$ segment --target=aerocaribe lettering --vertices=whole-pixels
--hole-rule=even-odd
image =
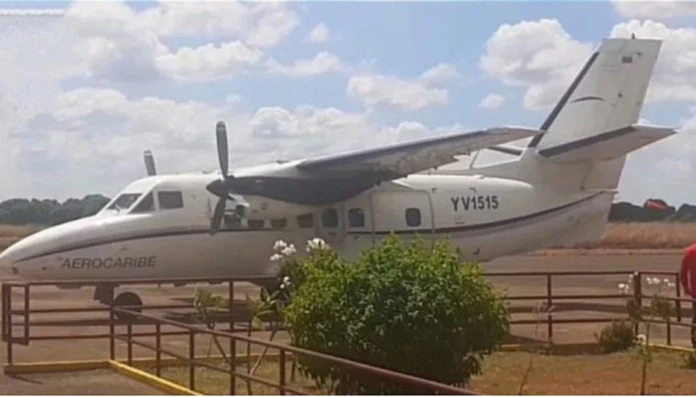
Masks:
[[[109,258],[111,257],[103,258],[95,257],[97,258],[65,258],[61,264],[61,268],[78,269],[101,269],[124,268],[132,268],[155,267],[157,263],[157,256],[140,256],[142,257]]]
[[[464,211],[473,210],[498,209],[499,205],[498,195],[474,195],[472,196],[450,197],[453,207],[453,211],[458,211],[461,207]]]

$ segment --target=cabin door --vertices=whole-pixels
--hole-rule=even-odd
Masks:
[[[346,235],[344,239],[343,250],[342,255],[349,260],[358,258],[361,252],[372,247],[374,243],[373,222],[373,215],[371,199],[371,193],[368,192],[347,200],[344,206],[344,216],[346,227]]]
[[[372,198],[373,224],[373,232],[376,239],[381,239],[393,232],[400,237],[408,239],[413,238],[417,235],[428,240],[432,240],[434,231],[432,202],[428,191],[411,191],[378,191],[373,193]]]
[[[336,248],[340,249],[345,235],[345,218],[343,212],[343,205],[340,204],[336,205],[322,207],[318,212],[316,224],[317,236],[322,239],[328,244]]]

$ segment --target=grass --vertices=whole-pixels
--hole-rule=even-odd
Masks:
[[[208,368],[196,368],[194,378],[196,391],[208,395],[228,395],[230,386],[229,375],[223,372],[219,372]],[[312,380],[302,377],[297,370],[294,382],[290,379],[291,369],[291,362],[289,359],[286,364],[286,385],[308,394],[327,394],[317,387]],[[189,387],[189,370],[187,366],[171,366],[161,368],[161,377],[182,386]],[[265,359],[253,376],[275,384],[279,383],[279,362]],[[252,395],[279,395],[278,389],[270,386],[251,382]],[[237,377],[236,384],[236,395],[249,395],[246,380]],[[238,372],[247,373],[247,363],[239,363],[236,368]],[[138,366],[143,370],[155,374],[154,367]],[[217,363],[212,364],[224,369],[224,360]],[[256,361],[254,357],[252,364]]]
[[[696,242],[696,223],[665,223],[613,223],[608,225],[602,239],[599,243],[593,245],[587,248],[632,249],[680,249],[688,246]]]
[[[0,250],[5,248],[24,237],[25,237],[41,229],[41,226],[24,225],[20,226],[12,225],[0,225]]]
[[[608,225],[601,241],[595,244],[579,247],[585,249],[682,249],[696,242],[696,223],[657,223],[613,223]],[[22,238],[42,228],[38,226],[24,226],[0,225],[0,250],[3,249]]]
[[[592,395],[597,394],[620,395],[638,395],[640,390],[641,360],[633,351],[604,355],[592,353],[582,353],[559,355],[537,355],[523,394],[540,395]],[[528,363],[529,353],[521,352],[497,352],[485,359],[482,375],[473,378],[468,389],[481,394],[506,395],[516,394]],[[653,360],[648,366],[647,389],[648,394],[675,395],[689,395],[696,389],[696,370],[685,369],[680,352],[655,351]],[[195,371],[196,390],[208,394],[229,394],[229,379],[227,374],[200,368]],[[162,377],[188,387],[188,367],[170,367],[162,370]],[[277,383],[279,376],[278,362],[268,361],[261,365],[257,374],[260,378]],[[314,386],[311,380],[303,378],[298,373],[295,381],[289,384],[311,394],[326,394]],[[252,394],[275,395],[279,394],[275,388],[252,383]],[[247,394],[246,383],[238,378],[236,386],[238,394]],[[241,364],[237,367],[240,372],[246,371],[246,364]],[[289,379],[290,366],[288,362],[286,372]]]

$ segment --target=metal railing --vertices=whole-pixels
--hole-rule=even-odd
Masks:
[[[97,303],[89,307],[71,307],[31,308],[31,288],[44,286],[67,287],[81,286],[92,287],[103,283],[103,281],[89,280],[49,281],[13,281],[3,282],[0,287],[0,294],[2,301],[1,326],[1,339],[6,345],[6,364],[14,364],[14,345],[27,346],[32,341],[99,339],[110,339],[110,332],[102,332],[82,334],[77,334],[73,332],[42,334],[37,335],[30,330],[34,327],[51,327],[75,324],[76,320],[56,320],[32,321],[30,315],[54,314],[103,313],[104,317],[101,321],[93,319],[83,320],[83,324],[99,325],[108,326],[110,309],[109,305]],[[220,284],[227,284],[228,296],[230,304],[227,315],[229,330],[235,330],[234,316],[236,311],[234,304],[234,284],[240,282],[261,282],[271,280],[267,277],[257,278],[185,278],[137,279],[123,279],[114,281],[120,285],[159,285],[166,284],[179,285],[203,283]],[[193,309],[192,304],[175,304],[153,305],[142,304],[142,310],[160,310]],[[19,309],[13,307],[13,294],[14,290],[20,290],[23,296],[23,307]],[[185,335],[186,331],[163,331],[162,335]],[[154,332],[136,333],[136,336],[154,336]],[[15,335],[14,327],[22,327],[21,335]],[[23,319],[19,324],[14,321],[18,315]]]
[[[473,392],[441,383],[350,360],[332,356],[287,345],[208,328],[199,325],[187,324],[152,315],[112,307],[111,322],[110,358],[115,360],[115,341],[119,340],[127,343],[127,364],[133,365],[132,345],[136,345],[155,352],[155,366],[156,376],[161,377],[161,360],[163,354],[185,361],[188,366],[189,389],[196,391],[196,367],[204,368],[229,375],[229,395],[236,395],[236,378],[261,384],[278,390],[281,395],[288,393],[300,395],[310,394],[288,384],[286,367],[289,355],[305,357],[320,361],[325,364],[376,377],[392,382],[408,386],[421,393],[429,392],[438,394],[461,395],[476,395]],[[236,346],[237,342],[279,350],[278,367],[278,378],[275,382],[237,370],[236,365]],[[217,366],[195,358],[195,337],[202,334],[229,340],[229,351],[228,368]],[[126,327],[127,331],[125,335],[116,334],[114,320],[117,313],[126,315],[133,319],[145,319],[153,321],[156,329],[155,344],[136,339],[132,332],[132,324],[128,323]],[[163,348],[160,333],[162,324],[182,329],[188,334],[188,355],[184,356],[172,350]]]
[[[558,300],[574,300],[578,301],[604,299],[625,299],[626,295],[620,293],[612,294],[553,294],[553,279],[562,277],[583,276],[633,276],[633,297],[640,305],[644,306],[643,300],[650,300],[653,295],[643,294],[643,276],[659,276],[673,278],[675,285],[675,296],[663,296],[667,300],[672,302],[675,306],[675,313],[676,321],[652,319],[646,319],[645,321],[666,326],[666,345],[672,345],[672,327],[689,328],[692,334],[696,328],[696,299],[682,296],[679,272],[654,271],[611,271],[567,271],[545,272],[484,272],[485,277],[544,277],[546,281],[545,295],[514,295],[504,297],[509,301],[544,301],[546,308],[551,308]],[[511,320],[509,324],[514,325],[546,324],[548,340],[553,338],[555,324],[610,323],[617,320],[629,319],[627,310],[626,315],[618,317],[599,317],[559,318],[558,313],[550,312],[546,314],[544,318],[533,319]],[[689,322],[684,322],[684,303],[690,304],[692,316]],[[692,345],[696,342],[692,335]]]
[[[223,335],[231,340],[283,349],[282,360],[287,359],[286,354],[302,354],[325,358],[324,355],[241,335],[235,335],[234,331],[245,330],[235,323],[234,315],[239,309],[234,303],[234,283],[267,281],[269,279],[251,279],[204,278],[194,279],[168,278],[155,280],[150,279],[118,280],[120,285],[154,284],[172,284],[176,285],[201,283],[228,284],[229,310],[224,321],[228,324],[227,329],[215,330],[145,313],[150,310],[193,309],[192,304],[152,305],[143,305],[141,312],[101,305],[94,307],[83,307],[31,308],[31,287],[46,286],[96,285],[100,281],[74,281],[6,282],[2,284],[1,292],[2,302],[2,337],[7,349],[6,364],[14,364],[13,344],[27,345],[32,341],[91,339],[109,339],[110,357],[115,357],[115,340],[126,340],[129,350],[129,361],[132,361],[132,345],[157,350],[156,358],[163,354],[191,361],[190,367],[209,367],[208,363],[171,351],[161,348],[161,337],[172,335],[189,335],[190,352],[194,352],[195,334]],[[506,295],[505,299],[510,302],[531,301],[541,301],[548,309],[563,301],[580,301],[604,299],[621,299],[626,297],[619,293],[569,294],[554,294],[554,281],[561,277],[582,276],[598,277],[615,276],[628,276],[637,272],[617,271],[504,272],[486,272],[482,274],[492,280],[502,277],[542,277],[545,281],[545,293],[526,295]],[[109,316],[100,325],[109,326],[108,332],[92,334],[75,334],[68,331],[63,334],[38,335],[32,327],[65,325],[66,320],[36,321],[32,315],[81,312],[101,312]],[[692,318],[686,318],[683,304],[690,304],[692,315],[696,310],[696,300],[681,295],[681,286],[678,272],[664,272],[642,271],[634,279],[634,297],[640,302],[650,299],[651,295],[643,293],[643,276],[659,276],[672,278],[676,285],[675,296],[665,297],[675,304],[675,320],[653,322],[666,326],[666,343],[672,344],[672,327],[695,329]],[[553,338],[555,324],[568,324],[608,323],[617,319],[627,319],[627,313],[621,316],[587,316],[572,318],[559,318],[559,312],[553,312],[536,319],[511,319],[510,325],[546,324],[549,341]],[[138,319],[137,326],[154,325],[154,332],[134,332],[134,318]],[[24,308],[13,308],[13,290],[23,295],[19,302]],[[241,372],[232,374],[230,369],[225,369],[231,376],[251,380],[251,376]],[[286,391],[292,393],[292,388],[279,379],[276,385]],[[115,333],[116,326],[127,326],[126,336]],[[155,337],[155,345],[150,344],[134,338]],[[131,320],[113,318],[120,313]],[[342,359],[328,357],[339,366]],[[390,370],[382,374],[388,378],[394,374]],[[15,327],[23,327],[20,333],[15,332]],[[163,330],[164,325],[175,330]],[[354,365],[346,359],[347,366]],[[230,346],[230,352],[234,351],[235,347]],[[354,369],[359,370],[361,363]],[[254,378],[258,383],[263,380]]]

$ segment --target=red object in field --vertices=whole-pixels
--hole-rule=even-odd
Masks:
[[[696,299],[696,244],[693,244],[686,249],[682,262],[680,274],[681,283],[685,293],[695,299]]]

